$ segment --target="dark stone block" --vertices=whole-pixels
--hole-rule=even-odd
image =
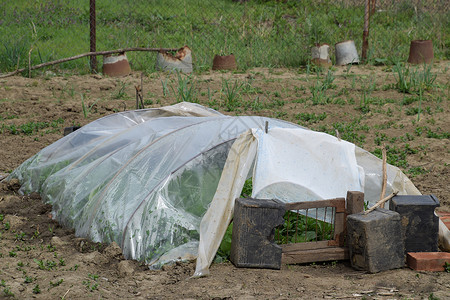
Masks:
[[[390,202],[390,209],[399,213],[401,218],[402,232],[405,242],[405,253],[410,252],[438,252],[438,247],[439,217],[435,215],[434,211],[436,207],[439,207],[439,200],[433,195],[396,195]]]
[[[378,208],[366,215],[362,213],[349,215],[347,218],[348,242],[350,259],[352,267],[373,273],[403,267],[405,263],[404,241],[401,232],[400,215],[394,211]]]
[[[277,200],[270,200],[250,199],[238,198],[235,203],[230,261],[237,267],[267,268],[274,269],[281,269],[281,260],[282,248],[274,243],[274,239],[275,227],[282,225],[284,221],[283,217],[285,212],[284,203]]]

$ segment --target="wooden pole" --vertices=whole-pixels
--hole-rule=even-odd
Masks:
[[[117,53],[136,51],[162,52],[171,51],[175,51],[179,49],[167,48],[148,48],[136,47],[134,48],[127,48],[114,50],[94,52],[90,52],[70,57],[49,62],[36,65],[30,68],[32,70],[38,69],[44,67],[53,65],[69,61],[81,58],[88,56],[105,55]],[[9,77],[22,72],[26,70],[26,68],[21,68],[23,69],[18,69],[10,73],[0,74],[0,78]]]
[[[389,200],[398,194],[398,191],[394,192],[388,196],[384,198],[379,201],[373,206],[362,214],[366,215],[377,208],[378,207],[382,204]]]
[[[387,163],[386,150],[385,146],[383,146],[382,153],[382,171],[383,175],[382,182],[382,187],[380,195],[380,200],[384,198],[386,192],[387,180]],[[384,203],[382,203],[380,208],[384,208]]]

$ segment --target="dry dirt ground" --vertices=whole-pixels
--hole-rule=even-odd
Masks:
[[[158,270],[151,270],[137,262],[122,259],[118,246],[98,244],[76,237],[71,229],[63,228],[51,219],[51,206],[43,203],[39,194],[21,195],[17,193],[20,183],[13,181],[0,183],[0,298],[83,299],[320,299],[450,299],[450,273],[417,272],[406,268],[371,274],[352,269],[347,261],[299,265],[284,265],[281,270],[268,270],[236,268],[230,263],[212,264],[210,277],[192,279],[195,263],[181,263]],[[449,147],[450,116],[449,99],[449,62],[440,62],[432,68],[437,77],[432,87],[426,91],[419,105],[417,94],[402,94],[395,88],[396,78],[388,67],[355,66],[333,69],[335,80],[319,98],[314,98],[314,86],[318,87],[317,76],[304,70],[256,69],[241,73],[210,72],[191,76],[187,87],[195,86],[195,97],[200,103],[217,109],[226,114],[252,114],[280,118],[319,130],[333,132],[337,129],[363,148],[372,151],[384,144],[397,148],[390,154],[399,156],[397,162],[404,160],[401,167],[423,194],[436,194],[441,203],[441,210],[450,212]],[[135,107],[135,86],[141,83],[141,73],[119,78],[112,78],[95,75],[78,76],[54,70],[27,78],[18,76],[0,79],[0,173],[6,174],[43,148],[62,137],[64,126],[83,125],[103,116]],[[143,75],[145,107],[157,107],[175,103],[181,83],[174,74],[153,73]],[[236,80],[244,84],[236,97],[237,105],[227,107],[225,82],[232,86]],[[416,114],[420,104],[420,119]],[[324,74],[318,80],[324,83]]]

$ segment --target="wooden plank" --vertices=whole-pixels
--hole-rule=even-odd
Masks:
[[[324,241],[310,242],[298,243],[284,244],[280,245],[282,249],[282,253],[286,253],[294,251],[300,251],[316,249],[324,248],[328,246],[329,246],[329,242],[330,241],[326,240]]]
[[[311,201],[300,202],[290,203],[286,203],[285,207],[287,211],[288,210],[298,210],[315,208],[332,207],[336,207],[336,212],[344,212],[345,210],[345,198],[336,198],[334,199],[323,200]]]
[[[349,259],[349,255],[348,248],[340,247],[327,247],[327,248],[308,250],[296,252],[282,253],[282,264],[289,264],[306,263],[324,261],[340,260],[344,260]]]
[[[335,216],[335,238],[334,238],[338,243],[339,246],[344,246],[344,242],[346,231],[346,224],[345,219],[346,217],[345,212],[340,212],[342,213],[336,213]]]
[[[347,194],[347,207],[346,211],[348,215],[362,212],[364,209],[364,193],[356,191],[348,191]]]

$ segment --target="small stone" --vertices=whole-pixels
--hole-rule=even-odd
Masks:
[[[100,80],[103,78],[100,74],[97,74],[90,76],[95,79]]]

